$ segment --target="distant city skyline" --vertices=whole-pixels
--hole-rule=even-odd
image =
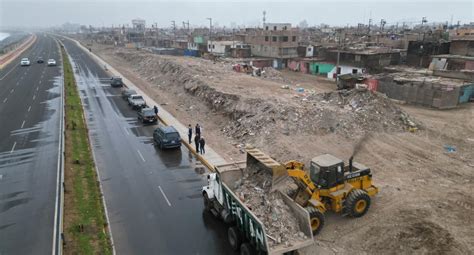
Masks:
[[[231,1],[209,2],[190,1],[184,2],[156,1],[142,1],[136,2],[119,0],[115,1],[105,0],[90,1],[64,0],[47,1],[15,0],[0,0],[0,27],[42,27],[59,26],[67,22],[95,26],[105,26],[130,24],[132,19],[139,18],[146,19],[147,28],[156,23],[160,27],[171,27],[171,20],[175,21],[178,27],[182,27],[182,21],[189,21],[191,27],[204,27],[209,25],[208,17],[212,17],[214,26],[236,27],[240,26],[253,27],[262,25],[263,11],[266,11],[266,22],[289,22],[295,27],[304,19],[309,26],[324,24],[336,26],[357,26],[358,22],[366,25],[371,17],[373,25],[378,25],[383,18],[386,22],[385,27],[396,24],[400,26],[404,23],[408,25],[420,24],[423,17],[427,18],[428,22],[468,23],[474,21],[474,6],[473,1],[368,1],[301,1],[297,2]]]

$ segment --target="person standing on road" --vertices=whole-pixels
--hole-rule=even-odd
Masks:
[[[193,129],[190,123],[188,126],[188,136],[189,144],[193,143],[192,142],[192,135]]]
[[[203,136],[201,136],[199,142],[200,150],[201,154],[205,154],[205,141]]]
[[[201,134],[201,128],[199,124],[196,124],[195,129],[195,134],[196,136],[200,136]]]
[[[199,149],[200,136],[196,134],[194,138],[194,140],[196,148],[196,151],[199,155],[200,150]]]
[[[158,108],[155,104],[154,108],[154,112],[156,116],[158,116],[158,112],[159,112]]]

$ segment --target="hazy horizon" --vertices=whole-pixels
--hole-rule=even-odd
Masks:
[[[170,27],[173,19],[178,27],[182,27],[182,21],[189,21],[191,26],[208,26],[209,22],[206,18],[211,17],[215,26],[257,26],[262,24],[262,12],[266,10],[266,22],[288,22],[295,26],[305,19],[310,26],[322,24],[339,26],[348,25],[367,24],[370,17],[373,24],[379,24],[381,19],[386,19],[386,26],[405,23],[409,25],[420,24],[423,17],[427,17],[428,22],[468,23],[474,21],[474,6],[473,1],[406,1],[300,1],[296,2],[278,1],[271,2],[261,1],[221,1],[217,2],[182,1],[178,2],[166,1],[143,1],[135,2],[128,0],[112,1],[108,0],[86,1],[82,2],[75,0],[38,1],[24,0],[0,0],[0,27],[45,27],[58,26],[67,22],[85,25],[105,26],[129,24],[133,18],[144,18],[148,27],[156,23],[160,27]]]

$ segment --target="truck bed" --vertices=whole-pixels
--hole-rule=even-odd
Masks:
[[[289,207],[292,214],[298,223],[300,231],[304,233],[307,238],[303,241],[292,242],[290,246],[286,247],[284,243],[272,246],[270,244],[271,240],[266,231],[263,221],[256,216],[235,193],[236,182],[238,182],[244,175],[246,168],[246,162],[238,162],[238,163],[216,166],[216,170],[219,172],[222,182],[223,187],[230,197],[227,202],[227,205],[232,207],[235,206],[240,207],[241,211],[231,207],[231,211],[237,218],[240,211],[246,214],[256,222],[261,228],[263,232],[264,247],[268,254],[281,254],[308,246],[314,243],[309,218],[308,212],[285,194],[279,190],[273,191],[279,193],[285,204]]]

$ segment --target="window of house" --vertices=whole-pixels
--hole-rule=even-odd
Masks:
[[[212,48],[215,49],[215,45],[212,45]]]
[[[268,28],[270,27],[266,26],[266,30],[270,29]]]
[[[211,49],[211,45],[209,43],[208,48],[209,49]]]
[[[269,37],[267,36],[265,36],[265,41],[269,41]]]
[[[277,25],[276,27],[275,25],[273,30],[277,31],[275,30],[277,30]]]
[[[296,36],[292,36],[292,41],[295,42],[296,40]]]
[[[287,26],[285,26],[284,25],[283,30],[287,30]]]
[[[277,41],[277,37],[275,36],[273,36],[272,39],[273,42],[276,42]]]
[[[352,74],[357,74],[358,72],[358,70],[356,69],[352,69]]]
[[[361,55],[355,55],[355,62],[360,62],[361,60]]]
[[[284,42],[288,42],[288,36],[282,36],[281,40]]]
[[[307,51],[310,52],[311,50],[311,48],[308,48]]]

